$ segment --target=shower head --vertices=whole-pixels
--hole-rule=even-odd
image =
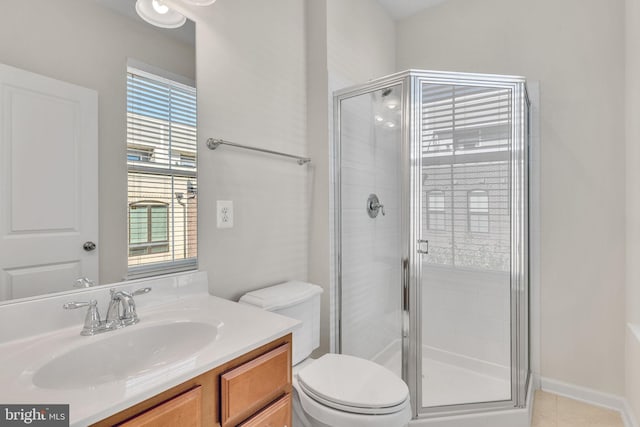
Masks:
[[[392,88],[387,88],[382,91],[382,96],[383,98],[387,96],[392,93]]]

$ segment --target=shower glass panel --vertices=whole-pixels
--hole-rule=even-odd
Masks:
[[[373,360],[384,365],[402,377],[408,385],[415,417],[428,417],[524,406],[529,379],[528,268],[528,104],[524,79],[518,77],[421,71],[403,72],[334,93],[335,152],[335,287],[334,298],[337,316],[334,345],[337,351]]]
[[[339,221],[342,233],[339,254],[342,260],[341,276],[344,282],[350,284],[342,289],[340,315],[342,327],[340,349],[342,353],[377,361],[385,365],[401,376],[401,295],[397,292],[400,285],[400,198],[401,178],[399,174],[402,120],[402,85],[391,85],[358,93],[342,102],[341,113],[343,124],[340,129],[340,137],[343,142],[339,154],[341,183]]]
[[[510,147],[512,140],[512,90],[502,88],[421,83],[420,134],[422,199],[421,214],[422,239],[429,241],[429,253],[421,256],[422,326],[421,366],[422,370],[422,406],[428,407],[494,401],[511,400],[511,292]]]

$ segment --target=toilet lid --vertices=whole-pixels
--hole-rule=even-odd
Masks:
[[[409,390],[406,384],[388,369],[371,361],[347,355],[335,354],[326,354],[298,372],[298,383],[309,396],[328,406],[338,409],[356,413],[381,414],[396,412],[404,407],[408,401]]]

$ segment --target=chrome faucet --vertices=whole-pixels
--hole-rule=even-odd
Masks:
[[[132,292],[110,290],[111,297],[107,312],[106,318],[103,322],[100,318],[96,300],[92,300],[88,302],[70,302],[63,305],[63,309],[75,309],[89,306],[81,334],[86,337],[132,325],[138,323],[139,319],[136,310],[135,303],[133,296],[147,293],[151,291],[151,287],[145,287]]]
[[[92,287],[96,285],[96,282],[86,277],[82,277],[78,279],[74,282],[74,287],[79,288],[87,288]]]
[[[137,315],[135,303],[133,296],[144,294],[150,292],[151,288],[148,287],[139,289],[131,293],[124,291],[116,291],[113,289],[110,290],[111,298],[107,311],[106,322],[107,325],[114,329],[131,325],[138,323],[139,319]]]

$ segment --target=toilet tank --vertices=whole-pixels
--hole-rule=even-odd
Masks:
[[[293,351],[292,360],[294,366],[308,357],[314,349],[319,348],[320,314],[320,296],[323,291],[320,286],[300,281],[291,281],[249,292],[240,298],[239,303],[251,305],[301,321],[302,325],[293,331],[293,342],[292,347]]]

